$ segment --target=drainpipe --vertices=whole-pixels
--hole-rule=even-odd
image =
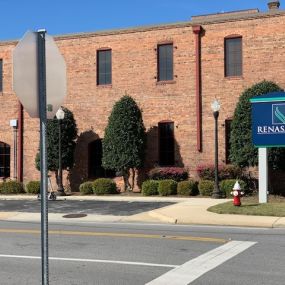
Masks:
[[[19,100],[18,105],[18,150],[17,169],[17,178],[19,182],[23,182],[23,107]]]
[[[202,127],[201,123],[202,119],[201,114],[201,66],[201,41],[200,37],[202,29],[203,28],[200,25],[196,26],[192,26],[193,33],[195,34],[195,64],[196,66],[195,71],[196,85],[195,83],[196,91],[196,119],[197,125],[196,123],[197,133],[197,150],[198,152],[202,152]]]

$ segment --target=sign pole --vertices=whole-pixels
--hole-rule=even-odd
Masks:
[[[266,148],[258,148],[258,152],[259,172],[259,203],[267,203],[267,199],[268,183],[268,149]]]
[[[42,271],[42,285],[49,285],[49,273],[48,250],[48,208],[47,189],[48,185],[47,176],[47,158],[46,135],[46,124],[47,120],[46,101],[46,66],[45,43],[45,38],[46,30],[38,30],[37,35],[37,53],[38,75],[38,93],[39,105],[40,127],[40,159],[41,181],[41,249]]]

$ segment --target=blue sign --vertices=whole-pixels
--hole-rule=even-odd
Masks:
[[[276,147],[285,146],[285,92],[276,92],[272,93],[269,93],[261,96],[255,97],[250,100],[252,104],[252,134],[253,144],[258,147]]]

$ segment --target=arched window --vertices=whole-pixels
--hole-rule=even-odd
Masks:
[[[158,134],[159,140],[159,165],[164,166],[173,166],[175,162],[175,158],[174,137],[174,122],[170,121],[163,121],[158,123],[159,135]]]
[[[101,138],[91,142],[88,146],[88,176],[89,178],[110,177],[115,177],[115,171],[111,170],[107,170],[102,167],[102,142]]]
[[[3,142],[0,142],[0,177],[5,177],[3,178],[10,177],[10,146],[7,144]]]

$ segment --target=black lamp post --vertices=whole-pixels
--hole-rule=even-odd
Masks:
[[[214,190],[212,194],[212,198],[222,198],[222,194],[219,187],[218,170],[218,121],[220,106],[220,104],[216,98],[212,103],[211,106],[213,113],[213,114],[215,121],[215,181]]]
[[[58,119],[59,135],[59,150],[58,175],[58,184],[57,195],[60,196],[65,196],[65,194],[62,182],[62,163],[61,146],[61,122],[64,118],[65,113],[64,112],[61,107],[59,109],[56,114],[56,118]]]

